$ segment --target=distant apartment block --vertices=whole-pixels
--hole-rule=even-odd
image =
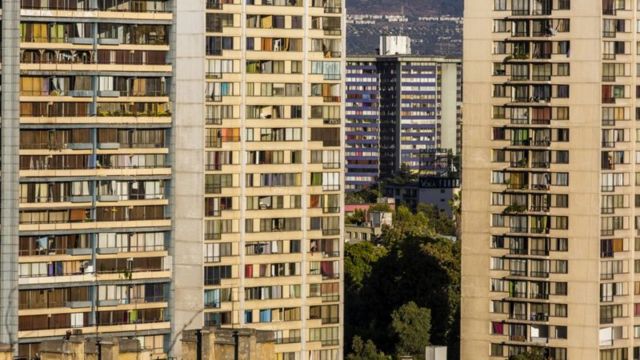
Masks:
[[[424,176],[420,177],[414,181],[399,184],[392,182],[385,183],[383,194],[388,197],[394,198],[397,203],[402,203],[412,208],[416,208],[420,204],[429,204],[434,206],[438,209],[452,215],[451,202],[460,191],[460,179],[455,173],[450,176]]]
[[[347,63],[346,96],[346,187],[349,192],[373,184],[380,178],[389,177],[403,166],[412,172],[424,174],[437,174],[445,170],[438,167],[438,159],[450,152],[454,155],[460,151],[461,100],[461,60],[403,55],[391,56],[349,56]]]

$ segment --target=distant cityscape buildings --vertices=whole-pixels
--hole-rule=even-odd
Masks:
[[[410,39],[403,36],[393,36],[380,39],[380,55],[354,56],[347,57],[346,85],[346,189],[350,192],[370,185],[379,179],[389,177],[403,168],[413,173],[425,175],[437,175],[450,171],[449,162],[441,160],[458,154],[460,149],[461,103],[461,62],[457,59],[451,59],[414,56],[410,54]]]
[[[376,9],[352,8],[346,18],[348,38],[348,55],[369,55],[374,54],[380,34],[401,34],[412,38],[412,51],[413,55],[434,56],[442,56],[447,57],[451,56],[460,57],[462,45],[462,17],[451,15],[422,15],[425,13],[408,12],[404,15],[392,14],[380,14]]]

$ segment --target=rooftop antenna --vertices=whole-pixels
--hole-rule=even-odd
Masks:
[[[401,16],[400,23],[401,21],[400,34],[398,35],[403,36],[404,34],[404,29],[405,25],[404,20],[405,13],[404,8],[404,3],[401,7]]]

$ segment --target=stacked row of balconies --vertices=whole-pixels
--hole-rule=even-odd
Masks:
[[[631,136],[634,128],[629,116],[634,108],[631,89],[635,83],[632,74],[633,61],[632,50],[635,39],[632,34],[631,27],[635,20],[632,1],[604,1],[602,11],[602,112],[601,177],[619,176],[625,173],[633,173],[633,162],[629,157],[634,148]],[[600,272],[600,335],[601,359],[614,354],[628,352],[630,335],[628,330],[632,328],[634,313],[630,313],[628,309],[631,302],[629,290],[633,285],[629,264],[633,264],[633,251],[629,251],[635,235],[632,231],[633,207],[629,204],[634,195],[634,187],[621,185],[601,189]]]
[[[168,191],[171,174],[169,147],[172,120],[169,92],[173,70],[168,57],[170,49],[168,36],[173,17],[169,1],[92,0],[88,1],[61,0],[57,1],[23,0],[21,13],[20,180],[19,336],[21,357],[33,357],[37,351],[39,341],[64,335],[67,331],[78,329],[86,334],[97,333],[119,336],[137,336],[144,333],[144,343],[160,356],[164,353],[163,343],[170,330],[168,309],[171,260],[168,252],[171,226]]]
[[[565,190],[569,180],[566,165],[570,162],[566,144],[570,135],[568,127],[569,111],[565,98],[569,98],[569,89],[566,80],[569,75],[570,43],[568,39],[570,24],[568,17],[569,1],[556,0],[508,1],[495,15],[505,17],[494,20],[495,45],[494,50],[493,154],[494,170],[492,236],[492,287],[494,305],[501,304],[494,311],[491,332],[494,336],[492,355],[507,357],[532,348],[542,348],[548,359],[566,359],[567,334],[566,275],[570,265],[563,255],[570,245],[567,237],[570,224],[566,212],[570,199]]]
[[[277,330],[277,351],[289,359],[301,359],[301,342],[306,340],[308,351],[321,351],[325,347],[336,348],[339,338],[315,339],[314,335],[325,330],[312,330],[339,325],[340,229],[340,171],[343,167],[340,146],[341,103],[342,3],[334,1],[250,1],[243,7],[238,0],[207,1],[207,79],[205,133],[206,154],[205,181],[205,324],[226,326],[235,325]]]

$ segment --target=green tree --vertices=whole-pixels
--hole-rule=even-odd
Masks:
[[[376,245],[370,242],[362,242],[354,244],[345,243],[345,257],[344,264],[347,281],[347,286],[354,287],[357,289],[361,288],[366,277],[371,273],[373,265],[381,258],[385,256],[388,252],[384,247]]]
[[[396,355],[411,355],[418,358],[424,358],[425,347],[429,345],[431,324],[431,310],[419,307],[415,302],[411,301],[393,312],[391,316],[392,318],[391,326],[393,331],[397,338],[396,351]]]
[[[417,207],[417,213],[424,213],[429,220],[431,226],[437,234],[443,235],[452,236],[456,234],[456,224],[454,218],[434,205],[430,204],[419,204]]]
[[[354,336],[352,340],[352,352],[346,356],[347,360],[389,360],[390,357],[379,351],[374,343],[370,340],[364,341],[360,336]]]
[[[367,188],[354,192],[350,192],[346,193],[345,198],[345,204],[366,204],[375,203],[380,196],[381,195],[377,184],[373,184],[373,185]]]
[[[366,222],[366,214],[363,210],[357,209],[353,212],[353,213],[345,217],[345,220],[347,224],[351,224],[360,225]]]
[[[374,211],[383,212],[391,212],[392,210],[388,203],[376,203],[369,208],[369,212],[376,212]]]
[[[387,183],[398,185],[402,185],[414,183],[418,181],[418,174],[412,171],[408,165],[403,163],[400,167],[399,171],[395,172],[391,178],[386,179]]]
[[[529,351],[515,355],[511,356],[508,360],[544,360],[545,358],[542,349],[536,348],[534,348]]]
[[[394,216],[394,227],[384,227],[379,246],[366,242],[345,246],[345,338],[352,339],[355,335],[372,340],[380,351],[390,354],[395,351],[398,339],[394,331],[380,331],[380,329],[392,329],[392,318],[390,309],[398,309],[411,301],[419,307],[431,310],[430,343],[449,346],[449,359],[458,359],[460,286],[460,243],[439,235],[435,228],[438,220],[428,211],[411,212],[407,207],[399,206]]]

